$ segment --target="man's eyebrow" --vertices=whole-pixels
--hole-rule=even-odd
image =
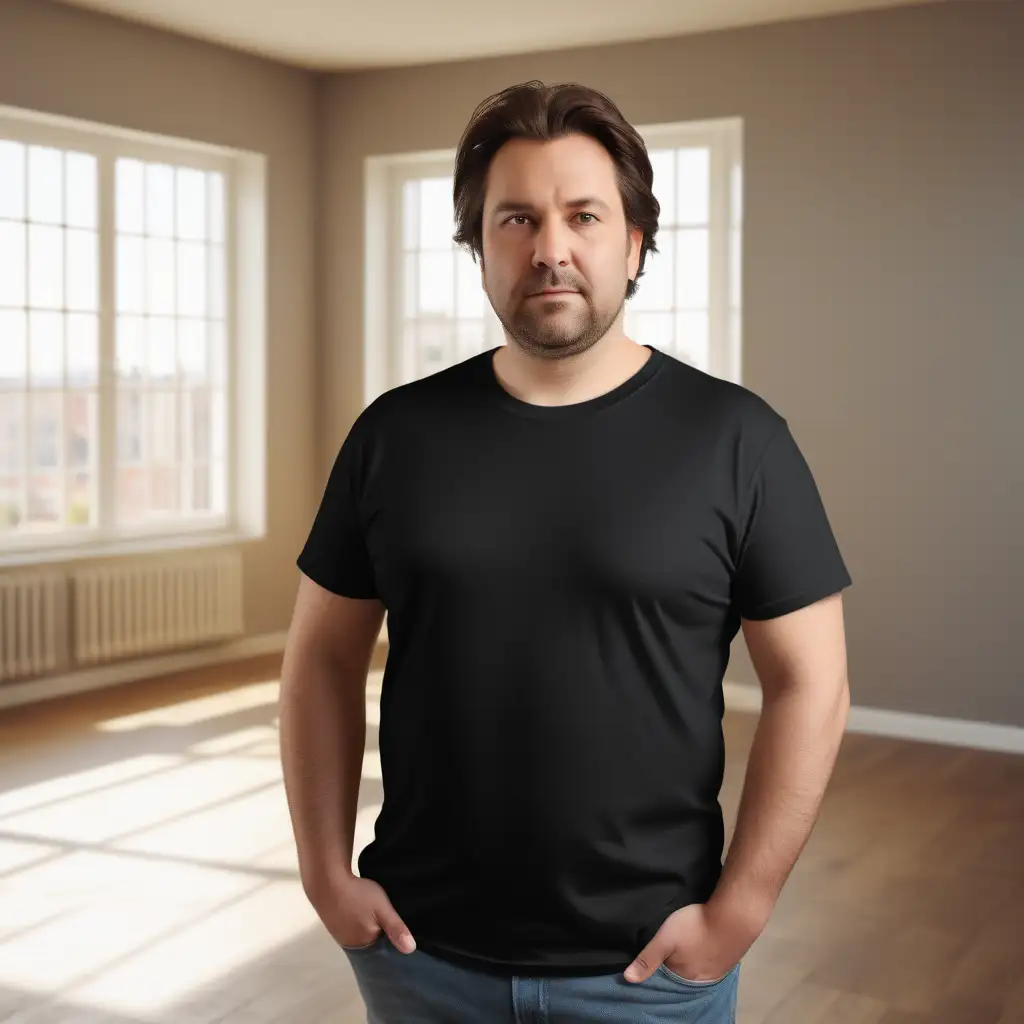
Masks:
[[[496,204],[493,212],[497,215],[508,213],[531,213],[536,212],[534,207],[530,203],[513,199],[507,199]],[[583,197],[568,202],[564,205],[569,209],[591,208],[598,208],[606,212],[609,208],[606,203],[596,197]]]

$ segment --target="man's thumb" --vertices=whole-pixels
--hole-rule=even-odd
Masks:
[[[396,948],[403,953],[412,953],[416,948],[416,943],[408,928],[394,909],[388,902],[377,911],[376,917],[378,922]]]
[[[652,975],[663,962],[667,954],[667,950],[663,950],[657,937],[646,946],[625,971],[625,979],[630,982],[639,982],[644,981]]]

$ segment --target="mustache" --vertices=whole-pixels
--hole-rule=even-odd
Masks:
[[[524,296],[532,295],[547,289],[564,289],[577,291],[586,295],[584,283],[573,275],[558,272],[548,271],[541,277],[534,278],[527,282],[521,291]]]

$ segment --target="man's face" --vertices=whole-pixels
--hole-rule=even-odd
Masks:
[[[601,144],[589,136],[575,134],[545,142],[518,139],[508,142],[495,154],[489,169],[483,215],[483,286],[508,336],[530,354],[548,358],[563,358],[584,352],[601,339],[618,320],[623,309],[628,280],[636,276],[643,232],[627,228],[613,160]]]

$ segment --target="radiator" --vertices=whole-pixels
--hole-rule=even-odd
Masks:
[[[68,646],[66,640],[66,581],[62,573],[41,571],[0,574],[0,683],[55,672],[66,667]]]
[[[211,642],[241,635],[244,631],[242,608],[242,580],[241,553],[234,550],[191,556],[176,555],[165,559],[127,562],[113,565],[78,569],[72,574],[74,611],[74,653],[78,664],[88,664]]]

